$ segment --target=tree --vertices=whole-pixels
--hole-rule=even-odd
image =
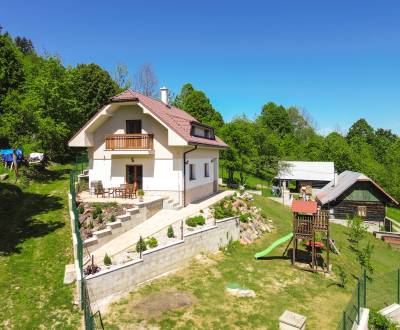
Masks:
[[[274,102],[269,102],[262,107],[261,113],[257,119],[261,125],[276,133],[281,137],[285,135],[293,132],[293,127],[288,113],[286,109],[282,106],[277,106]]]
[[[18,89],[24,80],[24,75],[22,62],[22,58],[20,53],[13,43],[11,38],[7,35],[3,34],[4,35],[0,35],[0,104],[10,89]],[[2,112],[0,107],[0,114]]]
[[[339,173],[346,170],[350,170],[354,169],[354,155],[352,150],[347,143],[346,139],[342,136],[336,132],[332,132],[325,138],[322,147],[321,160],[328,161],[334,161],[336,169]]]
[[[79,108],[77,114],[76,125],[74,125],[74,129],[78,129],[95,113],[104,105],[109,102],[110,98],[118,93],[119,89],[117,84],[114,82],[109,73],[96,64],[92,63],[90,64],[79,64],[74,68],[70,70],[69,75],[72,93],[73,98],[77,101],[77,105]]]
[[[221,114],[214,109],[210,101],[207,97],[203,91],[198,90],[194,89],[190,82],[182,86],[181,93],[177,95],[175,99],[172,103],[173,105],[186,111],[198,120],[203,123],[211,126],[215,128],[220,128],[224,124],[223,119]]]
[[[346,137],[347,140],[351,143],[356,143],[360,141],[363,142],[370,144],[373,143],[374,137],[374,130],[368,123],[365,119],[360,119],[354,123],[350,128]]]
[[[122,91],[128,89],[132,86],[132,81],[129,77],[128,69],[126,65],[124,64],[118,64],[115,71],[114,76],[114,80],[121,90]]]
[[[155,97],[157,94],[158,80],[153,68],[150,63],[145,63],[139,68],[134,77],[133,84],[135,90],[147,96]]]
[[[34,53],[34,48],[33,44],[31,40],[25,37],[21,37],[17,36],[14,41],[16,46],[17,46],[22,53],[26,55],[27,54]]]
[[[255,156],[255,144],[252,135],[254,128],[254,124],[245,117],[240,117],[235,119],[231,122],[223,126],[220,131],[222,137],[229,146],[228,156],[229,156],[230,167],[228,170],[234,170],[239,172],[240,184],[245,185],[247,173],[252,173],[254,169],[252,160]]]

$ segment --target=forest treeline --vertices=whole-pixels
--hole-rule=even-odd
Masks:
[[[185,84],[177,95],[172,98],[172,103],[190,113],[199,120],[216,128],[218,134],[231,148],[221,153],[221,162],[231,179],[237,174],[243,184],[249,174],[268,180],[276,174],[279,160],[334,161],[336,169],[339,173],[346,169],[363,172],[383,186],[396,198],[400,200],[400,138],[389,129],[371,127],[365,119],[361,119],[354,123],[346,133],[336,132],[323,136],[316,131],[310,118],[296,107],[284,107],[271,102],[264,104],[255,119],[240,115],[229,122],[224,122],[222,115],[214,108],[204,92],[196,89],[190,84]],[[64,67],[59,57],[51,55],[41,55],[37,53],[31,40],[24,37],[13,37],[0,28],[0,148],[13,147],[23,147],[25,154],[32,151],[45,152],[53,161],[67,161],[71,159],[74,151],[67,147],[67,142],[72,136],[95,112],[108,102],[109,98],[132,84],[125,66],[119,66],[114,77],[98,65],[93,63]],[[143,86],[143,93],[155,96],[157,80],[151,66],[146,65],[133,83],[135,90]],[[252,113],[256,109],[247,109]]]

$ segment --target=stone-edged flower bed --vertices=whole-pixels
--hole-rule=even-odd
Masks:
[[[273,228],[272,221],[268,219],[264,216],[259,208],[253,206],[252,195],[245,193],[243,194],[235,194],[222,200],[210,207],[202,210],[183,221],[178,221],[153,235],[157,242],[157,247],[165,246],[181,239],[182,236],[192,233],[214,226],[216,221],[236,216],[239,216],[240,224],[240,242],[243,244],[249,244],[266,232],[270,232]],[[120,265],[139,258],[139,254],[136,250],[137,241],[132,248],[113,257],[113,265]],[[147,250],[152,249],[148,245]],[[182,223],[183,225],[183,234],[182,231]]]
[[[240,194],[236,193],[229,197],[225,198],[218,203],[212,206],[211,211],[215,219],[221,219],[234,216],[239,216],[240,224],[240,242],[243,244],[249,244],[266,232],[271,232],[273,228],[272,221],[262,214],[261,210],[253,205],[253,198],[251,194],[244,192]]]
[[[78,209],[80,228],[82,237],[84,240],[92,237],[94,232],[107,228],[107,223],[111,223],[116,221],[117,216],[126,214],[126,210],[134,206],[129,204],[123,205],[115,203],[83,203],[83,202],[78,205]]]

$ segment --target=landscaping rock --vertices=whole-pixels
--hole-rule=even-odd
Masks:
[[[76,275],[75,266],[74,264],[69,264],[65,266],[64,283],[65,284],[69,284],[73,283],[76,279]]]
[[[5,180],[10,176],[6,173],[0,175],[0,179],[1,181]]]
[[[250,297],[252,298],[256,296],[255,292],[254,291],[249,289],[233,288],[226,288],[227,293],[237,297]]]

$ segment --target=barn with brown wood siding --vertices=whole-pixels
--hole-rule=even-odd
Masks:
[[[328,209],[330,213],[330,218],[337,219],[347,219],[355,216],[359,216],[367,221],[383,221],[386,215],[386,205],[398,205],[398,202],[381,187],[371,179],[362,173],[349,171],[345,171],[329,183],[317,194],[316,199],[320,206],[324,209]]]

